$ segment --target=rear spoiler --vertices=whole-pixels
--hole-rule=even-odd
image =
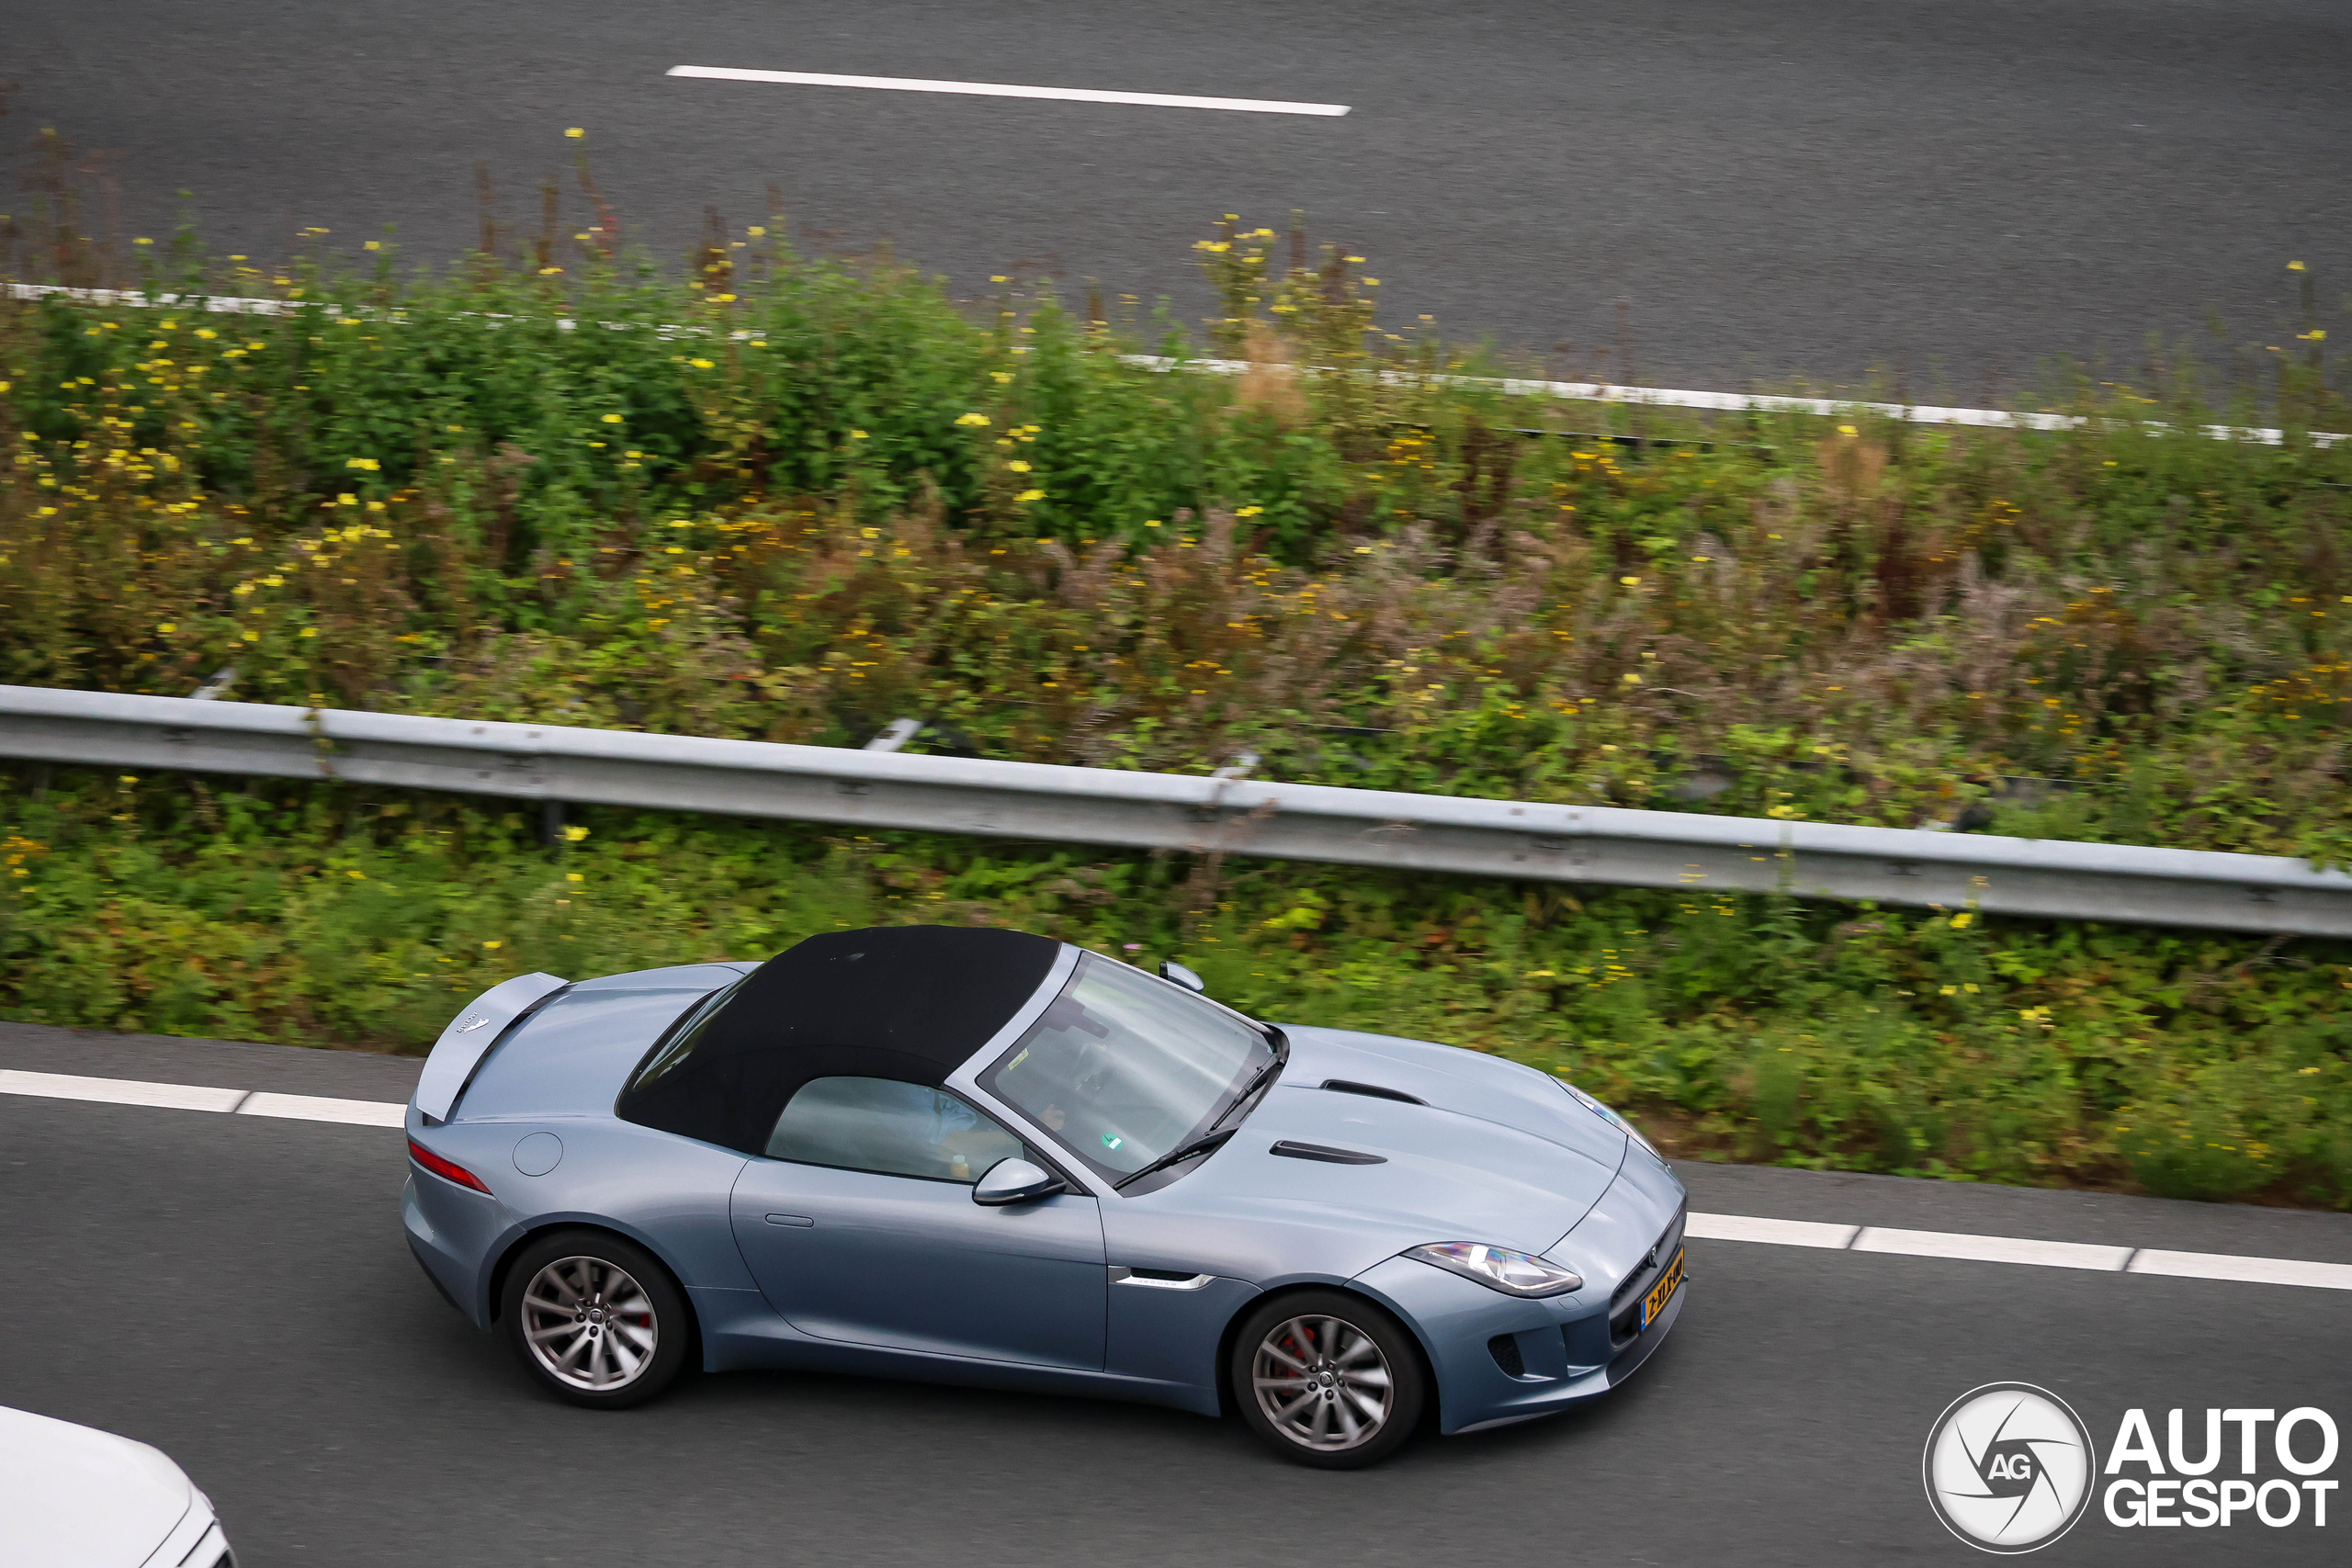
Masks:
[[[532,973],[506,980],[486,991],[463,1009],[439,1036],[422,1072],[413,1102],[430,1124],[444,1122],[462,1090],[492,1047],[513,1025],[571,982],[546,973]]]

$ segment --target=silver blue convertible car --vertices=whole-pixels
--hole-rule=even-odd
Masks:
[[[547,1390],[576,1404],[621,1408],[653,1397],[691,1360],[707,1370],[804,1368],[1125,1397],[1240,1417],[1286,1457],[1332,1469],[1376,1461],[1427,1421],[1452,1434],[1532,1418],[1607,1392],[1652,1355],[1683,1307],[1684,1190],[1647,1144],[1598,1101],[1537,1070],[1434,1043],[1254,1021],[1204,998],[1196,976],[1171,963],[1158,975],[1044,938],[1001,930],[909,927],[822,934],[764,963],[672,967],[569,984],[542,973],[503,982],[462,1011],[435,1045],[406,1117],[412,1168],[401,1203],[410,1245],[436,1287],[477,1325],[502,1333]]]

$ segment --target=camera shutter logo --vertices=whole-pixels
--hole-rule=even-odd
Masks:
[[[1923,1456],[1923,1478],[1929,1503],[1945,1528],[1972,1546],[1998,1554],[2018,1554],[2039,1550],[2064,1536],[2087,1510],[2097,1473],[2097,1455],[2086,1427],[2062,1399],[2037,1386],[2011,1382],[1983,1385],[1950,1404],[1931,1428]]]

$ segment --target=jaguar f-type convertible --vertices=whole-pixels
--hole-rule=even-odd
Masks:
[[[571,983],[541,973],[504,981],[459,1013],[433,1049],[406,1116],[411,1168],[401,1206],[410,1245],[436,1288],[478,1326],[501,1333],[547,1391],[579,1404],[621,1408],[653,1397],[691,1361],[707,1370],[803,1368],[1124,1397],[1240,1417],[1284,1456],[1330,1469],[1376,1461],[1424,1423],[1457,1434],[1551,1414],[1621,1383],[1656,1350],[1683,1307],[1684,1189],[1643,1139],[1593,1098],[1535,1069],[1440,1044],[1253,1020],[1206,998],[1193,973],[1170,963],[1158,974],[1038,936],[1001,930],[906,927],[820,934],[768,961],[665,968]]]

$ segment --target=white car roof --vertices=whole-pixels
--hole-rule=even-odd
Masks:
[[[0,1406],[0,1520],[5,1520],[9,1568],[140,1568],[187,1514],[197,1494],[181,1467],[155,1448],[96,1429]]]

